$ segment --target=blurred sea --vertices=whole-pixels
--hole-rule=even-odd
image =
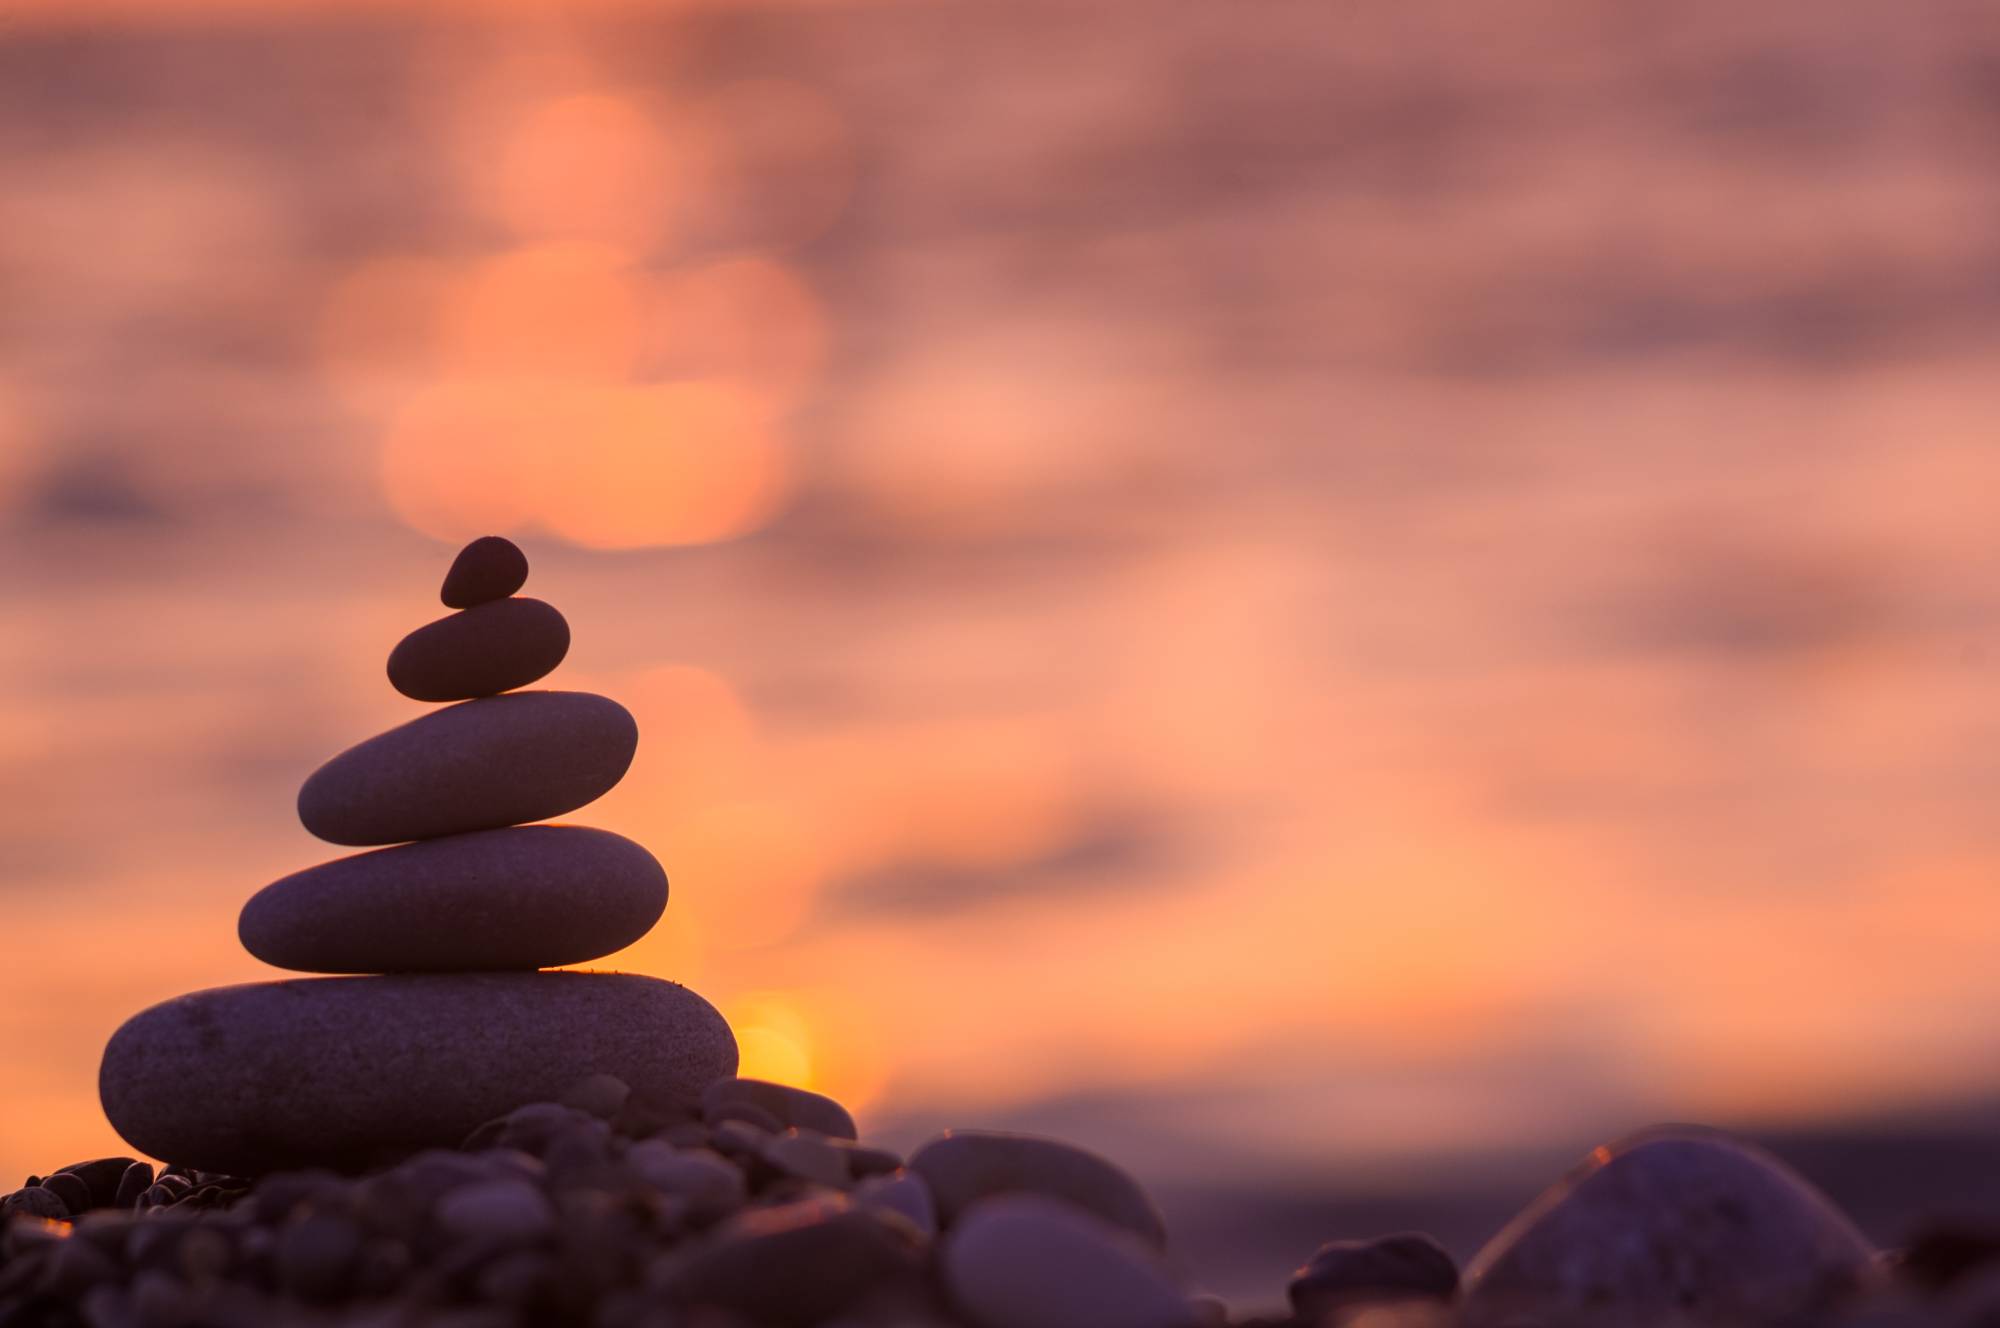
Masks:
[[[1937,1208],[1994,1208],[1996,1057],[2000,588],[2000,10],[1975,0],[1138,3],[601,5],[544,18],[514,6],[103,4],[11,5],[0,21],[0,655],[0,1175],[111,1150],[92,1078],[103,1039],[131,1010],[184,989],[268,975],[234,947],[234,910],[262,883],[329,855],[294,824],[291,791],[325,756],[413,713],[380,679],[387,648],[425,618],[452,539],[517,532],[578,642],[556,685],[602,688],[640,716],[642,755],[628,784],[580,817],[648,842],[675,881],[665,924],[614,964],[689,981],[731,1016],[753,1069],[833,1091],[899,1143],[944,1123],[1045,1128],[1103,1149],[1154,1185],[1199,1277],[1254,1306],[1323,1238],[1419,1225],[1462,1254],[1592,1144],[1661,1118],[1741,1124],[1830,1188],[1884,1241]]]

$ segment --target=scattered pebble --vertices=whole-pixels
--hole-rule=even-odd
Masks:
[[[1876,1253],[1848,1220],[1826,1199],[1772,1156],[1718,1132],[1666,1129],[1647,1132],[1598,1150],[1497,1234],[1467,1269],[1462,1317],[1468,1328],[1499,1328],[1523,1317],[1547,1328],[1578,1328],[1614,1317],[1624,1328],[1667,1328],[1691,1321],[1761,1323],[1819,1314],[1869,1286],[1877,1277]]]
[[[665,1300],[687,1307],[713,1307],[741,1315],[757,1323],[799,1328],[818,1323],[846,1309],[883,1283],[917,1278],[922,1266],[921,1253],[907,1235],[864,1211],[849,1209],[844,1202],[814,1199],[748,1212],[683,1257],[662,1267],[653,1286]]]
[[[560,1098],[561,1104],[606,1121],[614,1120],[624,1108],[631,1095],[630,1087],[623,1080],[608,1074],[598,1073],[584,1077],[565,1091]]]
[[[308,1213],[282,1228],[275,1243],[276,1279],[286,1291],[307,1301],[333,1300],[346,1283],[361,1252],[363,1232],[354,1221],[336,1213]]]
[[[703,1107],[703,1122],[714,1127],[730,1121],[738,1121],[749,1124],[766,1133],[774,1135],[784,1132],[786,1126],[777,1116],[752,1102],[742,1101],[726,1101]]]
[[[710,1118],[727,1104],[747,1103],[770,1115],[777,1123],[775,1127],[766,1126],[775,1133],[785,1128],[811,1130],[832,1138],[853,1140],[859,1137],[853,1118],[841,1104],[823,1095],[766,1081],[746,1078],[726,1078],[712,1084],[703,1092],[702,1103],[705,1118]]]
[[[112,1206],[121,1209],[128,1209],[137,1204],[140,1195],[153,1185],[154,1169],[149,1163],[134,1161],[126,1169],[122,1175],[112,1201]]]
[[[75,1174],[56,1172],[44,1179],[41,1188],[61,1200],[63,1211],[53,1216],[80,1216],[88,1211],[92,1206],[90,1191],[85,1182]]]
[[[555,1213],[542,1190],[525,1180],[501,1179],[457,1187],[439,1201],[434,1215],[441,1230],[462,1239],[510,1244],[525,1244],[549,1235],[555,1224]]]
[[[1432,1238],[1420,1233],[1401,1233],[1369,1240],[1338,1240],[1323,1245],[1293,1277],[1288,1289],[1292,1307],[1301,1317],[1316,1318],[1369,1303],[1420,1300],[1450,1301],[1456,1294],[1459,1282],[1458,1270],[1450,1254]]]
[[[943,1278],[954,1303],[981,1328],[1196,1328],[1201,1318],[1150,1249],[1129,1232],[1071,1204],[1037,1194],[1005,1194],[976,1203],[965,1212],[946,1243],[942,1259]]]
[[[1129,1174],[1099,1156],[1061,1141],[1025,1135],[982,1131],[949,1132],[925,1144],[909,1157],[909,1168],[923,1176],[935,1197],[941,1224],[949,1229],[972,1204],[995,1195],[1026,1191],[1065,1201],[1138,1234],[1157,1248],[1165,1245],[1164,1225],[1152,1203]]]
[[[1923,1231],[1883,1266],[1824,1199],[1758,1152],[1719,1135],[1659,1132],[1602,1151],[1496,1238],[1465,1295],[1453,1297],[1453,1262],[1430,1238],[1411,1233],[1323,1245],[1293,1281],[1294,1315],[1236,1318],[1220,1300],[1185,1290],[1153,1239],[1077,1201],[1015,1184],[970,1199],[946,1222],[924,1168],[866,1172],[857,1158],[895,1156],[795,1126],[773,1135],[737,1118],[705,1126],[692,1102],[636,1112],[619,1079],[594,1074],[565,1080],[558,1100],[523,1105],[472,1129],[464,1148],[429,1148],[353,1176],[321,1170],[276,1171],[252,1184],[217,1173],[119,1160],[114,1202],[73,1216],[58,1191],[106,1183],[114,1159],[62,1169],[0,1199],[0,1325],[165,1328],[351,1325],[376,1328],[573,1323],[583,1328],[1257,1328],[1708,1328],[1777,1321],[1822,1328],[1982,1328],[2000,1316],[2000,1232],[1961,1223]],[[1073,1186],[1109,1163],[1047,1162],[1064,1146],[1042,1140],[1026,1167],[1017,1148],[986,1143],[1016,1183],[1026,1171]],[[1491,1301],[1503,1273],[1521,1288],[1530,1267],[1558,1270],[1571,1280],[1540,1283],[1535,1305]],[[1746,1304],[1778,1305],[1807,1285],[1817,1309],[1743,1316]],[[1662,1286],[1698,1296],[1690,1313],[1628,1294]],[[1851,1300],[1803,1270],[1844,1268]],[[1627,1302],[1600,1299],[1623,1285]]]
[[[88,1193],[90,1207],[105,1207],[114,1204],[120,1184],[126,1173],[137,1162],[131,1157],[111,1157],[71,1164],[57,1169],[56,1175],[72,1175],[84,1184]]]
[[[779,1171],[799,1179],[836,1189],[845,1189],[852,1180],[848,1157],[823,1136],[792,1129],[768,1141],[762,1152],[763,1160]]]
[[[18,1215],[33,1218],[62,1219],[70,1216],[69,1209],[58,1194],[42,1185],[34,1185],[17,1190],[0,1205],[0,1217],[11,1219]]]
[[[892,1212],[910,1223],[925,1238],[935,1237],[938,1229],[936,1207],[928,1186],[921,1176],[907,1171],[889,1175],[870,1176],[860,1181],[852,1192],[856,1206],[876,1211]]]

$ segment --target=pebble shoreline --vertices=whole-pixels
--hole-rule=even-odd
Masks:
[[[1837,1289],[1820,1277],[1844,1240],[1791,1268],[1771,1266],[1822,1241],[1816,1195],[1726,1136],[1675,1130],[1599,1151],[1504,1230],[1462,1277],[1445,1250],[1417,1233],[1329,1242],[1292,1279],[1288,1317],[1243,1318],[1184,1284],[1144,1191],[1115,1165],[1057,1141],[975,1132],[945,1134],[905,1157],[856,1141],[848,1113],[820,1095],[741,1079],[712,1084],[699,1107],[649,1105],[608,1075],[590,1075],[554,1101],[522,1106],[477,1128],[460,1149],[427,1149],[384,1169],[345,1175],[322,1169],[276,1172],[252,1181],[125,1158],[96,1159],[34,1178],[0,1202],[0,1327],[155,1328],[352,1325],[374,1328],[519,1328],[546,1323],[625,1328],[1553,1328],[1715,1324],[1842,1328],[1979,1328],[2000,1319],[2000,1234],[1940,1233],[1892,1258],[1868,1252]],[[1703,1223],[1734,1206],[1767,1229],[1715,1247]],[[1542,1259],[1568,1272],[1516,1280],[1494,1295],[1495,1267]],[[1755,1315],[1703,1313],[1701,1309],[1765,1299]],[[1809,1220],[1802,1230],[1774,1208],[1798,1200]],[[1720,1174],[1728,1200],[1705,1188]]]

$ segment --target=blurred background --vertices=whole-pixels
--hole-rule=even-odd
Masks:
[[[2000,692],[2000,12],[1984,0],[1604,1],[905,0],[686,6],[11,0],[0,25],[0,1176],[119,1150],[94,1096],[98,1051],[126,1015],[189,988],[274,977],[237,947],[235,912],[266,881],[334,855],[295,820],[295,788],[328,755],[420,712],[382,677],[387,650],[425,620],[457,541],[512,534],[576,636],[554,685],[608,692],[638,715],[643,743],[629,780],[578,818],[642,839],[674,880],[666,920],[611,964],[693,984],[736,1024],[746,1070],[834,1093],[889,1143],[955,1123],[1059,1132],[1127,1164],[1159,1195],[1194,1275],[1254,1308],[1321,1239],[1419,1225],[1464,1253],[1592,1144],[1661,1118],[1710,1120],[1766,1138],[1891,1242],[1923,1215],[2000,1205]]]

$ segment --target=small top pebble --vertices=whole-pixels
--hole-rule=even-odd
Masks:
[[[512,596],[524,585],[528,575],[528,562],[518,546],[501,536],[486,536],[474,540],[457,555],[444,580],[441,590],[441,600],[446,606],[463,609]]]

